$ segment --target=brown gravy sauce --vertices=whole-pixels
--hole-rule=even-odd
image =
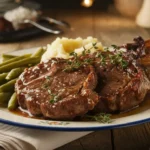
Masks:
[[[148,94],[146,95],[148,96],[146,96],[144,101],[138,106],[132,109],[125,112],[124,112],[117,114],[113,114],[112,117],[113,119],[129,116],[134,115],[140,113],[149,109],[150,109],[150,93]]]
[[[112,117],[110,118],[114,119],[133,115],[140,113],[149,109],[150,109],[150,92],[145,98],[145,99],[140,105],[136,107],[131,110],[129,110],[126,112],[124,112],[116,114],[112,114]],[[10,111],[13,113],[17,115],[30,118],[37,119],[46,119],[43,117],[39,117],[35,116],[37,117],[31,115],[25,110],[23,110],[19,108],[15,109],[17,110]]]
[[[42,116],[34,116],[30,114],[27,110],[21,109],[19,106],[16,110],[10,111],[13,113],[17,115],[29,118],[38,119],[44,119],[44,117]]]

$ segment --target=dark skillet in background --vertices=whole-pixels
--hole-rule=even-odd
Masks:
[[[43,35],[49,34],[51,33],[46,33],[46,32],[33,26],[28,27],[23,29],[18,30],[14,30],[11,24],[12,23],[10,23],[5,20],[5,22],[1,17],[0,19],[0,43],[12,42],[16,42],[18,41],[30,39],[34,37],[37,37]],[[42,20],[37,22],[41,24],[41,25],[51,29],[56,29],[56,26],[55,25],[50,23],[47,21]],[[5,27],[5,29],[2,28]]]
[[[30,39],[34,37],[37,37],[41,35],[48,34],[43,31],[37,28],[32,26],[24,29],[22,29],[15,31],[12,26],[12,24],[3,18],[3,14],[7,11],[14,9],[20,6],[22,6],[33,9],[37,10],[41,10],[41,5],[39,3],[32,1],[22,1],[18,2],[11,0],[6,0],[8,1],[2,0],[0,4],[0,43],[12,42],[16,42],[18,41]],[[52,25],[47,22],[41,22],[41,24],[51,28]]]

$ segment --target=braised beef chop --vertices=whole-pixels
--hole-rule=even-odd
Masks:
[[[132,74],[126,71],[123,71],[116,67],[115,67],[109,71],[106,71],[105,77],[101,78],[104,81],[101,81],[103,86],[101,88],[101,83],[98,84],[96,91],[99,93],[100,97],[99,102],[96,106],[93,111],[96,112],[108,112],[110,113],[115,112],[119,112],[126,111],[135,107],[136,106],[138,106],[144,99],[147,92],[150,88],[150,84],[148,79],[145,74],[141,68],[138,68],[136,73],[134,74]]]
[[[101,65],[100,60],[97,60],[94,65],[96,69],[98,77],[98,85],[96,89],[100,96],[99,102],[94,109],[93,112],[109,112],[109,113],[126,111],[131,109],[137,106],[144,100],[145,96],[150,88],[150,82],[145,74],[145,73],[138,60],[142,57],[145,57],[144,41],[141,37],[137,37],[139,38],[136,38],[134,43],[128,44],[123,46],[123,47],[126,51],[122,53],[121,52],[122,57],[118,57],[117,51],[112,52],[112,57],[120,59],[120,64],[110,64],[111,59],[109,59],[105,65]],[[122,58],[128,65],[124,69],[121,65]]]
[[[48,118],[64,120],[72,119],[77,116],[81,116],[85,114],[89,111],[91,111],[95,113],[106,112],[112,113],[117,112],[121,112],[129,110],[139,105],[144,99],[147,93],[150,89],[150,82],[147,76],[150,72],[149,68],[142,65],[145,63],[150,65],[150,59],[145,60],[145,58],[150,56],[146,56],[150,51],[146,52],[144,41],[141,37],[137,37],[139,38],[134,39],[135,43],[131,43],[118,47],[113,45],[114,51],[98,51],[94,53],[90,53],[90,50],[84,50],[81,56],[77,56],[77,53],[72,53],[72,58],[68,60],[55,58],[52,59],[47,62],[43,62],[34,67],[25,70],[21,75],[17,81],[15,85],[19,104],[22,108],[26,109],[33,115],[42,115]]]
[[[19,104],[21,107],[26,109],[33,115],[42,115],[49,118],[56,119],[62,119],[60,120],[68,119],[72,119],[77,116],[81,116],[87,113],[88,111],[93,109],[98,102],[99,97],[97,93],[93,91],[97,85],[97,76],[94,67],[90,65],[86,66],[87,67],[82,66],[77,70],[69,72],[66,72],[65,69],[67,61],[63,59],[52,59],[47,62],[43,62],[34,67],[25,70],[23,74],[20,76],[15,85]]]

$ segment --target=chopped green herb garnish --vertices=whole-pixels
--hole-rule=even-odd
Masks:
[[[106,63],[106,57],[100,52],[95,55],[97,56],[95,57],[100,58],[101,62],[101,65],[105,65]]]
[[[108,52],[109,51],[109,47],[104,47],[104,51]]]
[[[45,89],[49,87],[48,84],[43,84],[42,88],[43,87]]]
[[[72,52],[68,55],[73,56],[75,57],[73,58],[77,58],[78,57],[77,54],[78,53]]]
[[[121,63],[122,68],[126,68],[128,66],[128,62],[124,60],[122,60]]]
[[[51,94],[51,96],[50,103],[53,104],[58,101],[59,101],[59,97],[57,95]]]
[[[55,102],[52,98],[50,101],[51,104],[54,104]]]
[[[60,97],[52,93],[53,92],[49,89],[47,90],[49,95],[50,95],[50,100],[48,101],[52,104],[58,101],[59,101]]]
[[[45,78],[49,80],[50,80],[50,76],[46,76]]]
[[[89,48],[87,51],[87,54],[90,54],[91,52],[91,50]]]
[[[83,61],[87,64],[88,64],[92,63],[92,59],[90,58],[88,58]]]
[[[120,53],[117,53],[113,55],[109,54],[111,55],[109,55],[110,61],[112,64],[117,64],[121,65],[122,68],[126,68],[128,64],[128,62],[127,61],[123,59],[122,52],[118,52]]]
[[[113,49],[118,49],[119,47],[115,45],[111,45],[111,47],[115,48]]]
[[[99,113],[101,114],[91,115],[86,115],[85,117],[91,120],[92,121],[96,121],[102,123],[111,123],[112,122],[111,115],[109,114],[103,113]]]
[[[95,47],[97,43],[92,43],[93,47]]]
[[[95,49],[99,49],[98,48],[97,45],[96,47],[97,43],[92,43],[92,44]]]
[[[82,66],[86,64],[91,64],[92,63],[92,59],[90,58],[88,58],[83,61],[80,60],[80,56],[79,58],[77,54],[78,53],[72,52],[71,51],[70,56],[73,56],[74,58],[75,59],[68,60],[67,64],[69,65],[62,71],[73,71],[78,69]],[[82,54],[82,56],[86,56],[84,55],[89,54],[91,53],[91,49],[93,48],[98,49],[98,47],[96,47],[96,44],[98,43],[92,43],[92,47],[88,49],[87,49],[83,46],[84,51],[83,49]]]
[[[85,56],[86,54],[86,49],[83,45],[83,49],[85,50],[82,51],[82,55]]]
[[[128,63],[123,57],[122,55],[123,53],[119,51],[118,52],[116,51],[115,53],[106,55],[105,54],[101,52],[97,52],[96,57],[99,58],[100,58],[100,63],[101,65],[105,65],[107,61],[110,61],[110,63],[118,65],[120,65],[123,69],[127,67]],[[76,55],[78,54],[74,52],[72,52],[71,51],[70,56],[74,56],[73,57],[70,61],[69,59],[67,63],[68,64],[64,70],[62,71],[73,71],[78,69],[83,66],[88,64],[92,64],[94,62],[94,58],[86,58],[83,60],[80,59],[80,56]],[[92,43],[92,47],[88,49],[86,49],[83,45],[83,49],[81,57],[82,56],[86,56],[84,55],[89,54],[91,53],[91,49],[93,48],[97,49],[96,44],[98,43]],[[113,48],[118,49],[120,48],[115,45],[111,45]],[[109,47],[105,47],[107,48],[104,48],[105,51],[109,51]]]
[[[51,76],[45,76],[45,80],[46,79],[42,85],[42,87],[43,89],[47,89],[49,87],[50,77]]]

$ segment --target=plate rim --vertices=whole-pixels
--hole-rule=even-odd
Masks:
[[[5,119],[0,117],[0,123],[2,123],[14,126],[26,128],[35,129],[45,130],[58,131],[71,131],[69,132],[76,131],[74,132],[83,131],[90,131],[107,130],[111,129],[122,128],[132,126],[133,126],[145,123],[150,122],[150,115],[149,117],[142,119],[140,119],[136,121],[132,121],[124,123],[112,124],[113,125],[109,124],[110,125],[106,124],[105,126],[95,126],[83,127],[85,126],[81,127],[82,126],[78,127],[79,126],[75,127],[61,126],[44,126],[36,124],[35,125],[27,123],[16,122],[12,120],[7,120],[7,118]],[[6,53],[9,54],[13,54],[23,51],[22,53],[31,51],[31,53],[35,51],[39,48],[40,48],[39,45],[38,47],[34,47],[23,49],[18,50],[9,52]],[[26,117],[23,117],[23,119],[26,119]],[[52,121],[56,121],[54,120],[49,120]],[[40,46],[43,47],[45,46]]]
[[[132,126],[139,125],[141,124],[150,122],[150,118],[148,118],[141,120],[134,121],[132,122],[124,123],[113,125],[107,126],[109,125],[104,126],[82,127],[73,127],[57,126],[44,126],[36,125],[26,124],[18,122],[16,122],[0,118],[0,123],[2,123],[14,126],[26,128],[35,129],[45,130],[58,131],[71,131],[69,132],[76,131],[74,132],[83,131],[91,131],[106,130],[114,129],[119,128],[129,127]]]

